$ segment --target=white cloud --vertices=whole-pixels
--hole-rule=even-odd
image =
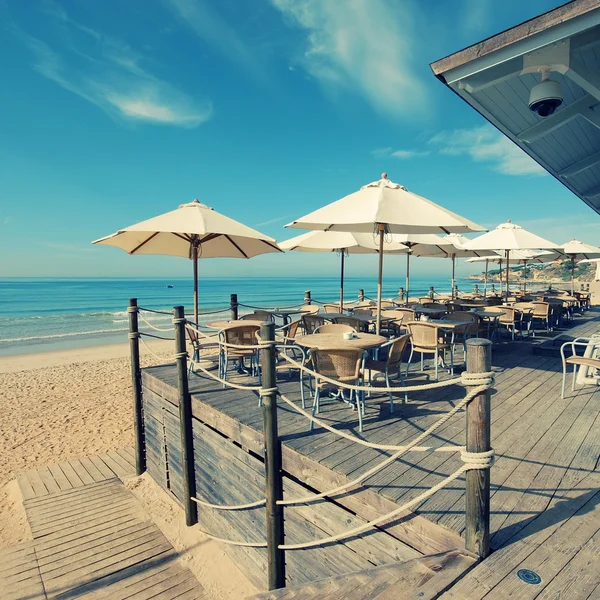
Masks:
[[[468,34],[476,34],[485,32],[491,20],[492,4],[491,0],[464,0],[464,5],[462,10],[457,10],[456,14],[459,20],[459,26]]]
[[[474,161],[488,163],[494,171],[508,175],[547,175],[546,171],[509,139],[489,125],[484,125],[476,128],[441,132],[432,137],[428,142],[433,146],[438,148],[441,154],[456,156],[470,156]]]
[[[100,108],[111,115],[126,119],[192,128],[209,119],[213,109],[209,102],[197,102],[171,84],[154,76],[140,65],[142,57],[121,41],[79,24],[69,18],[64,10],[55,8],[45,11],[48,17],[60,23],[61,27],[76,31],[85,38],[93,38],[94,44],[82,44],[93,51],[84,52],[73,42],[78,36],[60,36],[64,42],[59,50],[13,26],[13,30],[33,54],[33,68],[43,76]]]
[[[305,52],[297,61],[305,70],[330,90],[349,90],[358,91],[375,107],[382,112],[396,116],[424,112],[426,108],[423,86],[414,73],[411,51],[413,44],[410,32],[410,15],[407,4],[400,5],[383,0],[270,0],[290,23],[307,31]]]
[[[377,158],[395,158],[403,160],[419,157],[424,157],[429,155],[431,153],[429,151],[407,150],[395,150],[391,147],[377,148],[370,153]]]

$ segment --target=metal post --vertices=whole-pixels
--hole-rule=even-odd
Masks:
[[[496,293],[495,290],[495,284],[493,283],[491,283],[491,293],[494,295]]]
[[[404,300],[404,288],[400,286],[398,295],[401,302],[402,301]]]
[[[238,318],[238,299],[237,294],[231,294],[230,297],[230,307],[231,311],[230,316],[231,320],[237,320]]]
[[[474,293],[475,295],[479,295],[479,288],[478,284],[475,284],[474,287]]]
[[[341,248],[341,263],[340,286],[340,313],[344,312],[343,311],[343,305],[344,285],[344,268],[345,254],[346,250]]]
[[[145,436],[143,420],[142,391],[139,346],[138,308],[137,299],[133,298],[129,300],[129,307],[128,311],[129,319],[129,329],[131,368],[134,408],[134,429],[136,464],[136,475],[141,475],[146,469],[145,442]]]
[[[434,290],[434,286],[430,286],[429,293],[429,297],[432,301],[434,298],[435,293]]]
[[[174,317],[176,348],[176,357],[178,376],[179,404],[180,431],[181,439],[183,487],[184,496],[183,501],[186,517],[186,525],[191,526],[197,523],[197,506],[191,499],[196,497],[195,472],[194,461],[191,398],[188,386],[187,359],[185,328],[185,314],[183,306],[175,306],[174,311]]]
[[[465,535],[466,549],[482,558],[486,558],[490,552],[489,538],[490,528],[490,468],[470,470],[466,472],[466,530]],[[491,414],[490,389],[479,394],[467,405],[466,442],[466,448],[467,452],[477,453],[486,452],[491,449],[491,435],[490,430]],[[466,341],[467,351],[467,372],[472,373],[490,372],[491,368],[491,355],[492,345],[490,340],[474,338]]]
[[[358,298],[359,302],[364,302],[365,297],[364,294],[364,289],[359,289],[358,294]]]
[[[284,543],[284,522],[283,507],[276,502],[283,499],[283,489],[281,445],[278,435],[277,414],[277,394],[273,392],[263,396],[263,413],[265,452],[266,504],[268,583],[270,590],[285,587],[285,552],[278,547]],[[264,389],[272,389],[276,387],[275,347],[271,345],[261,350],[262,383]],[[261,326],[261,341],[272,343],[275,339],[274,323],[266,323]]]
[[[305,292],[304,299],[304,303],[308,305],[311,305],[312,302],[311,297],[311,292],[310,290],[306,290]]]

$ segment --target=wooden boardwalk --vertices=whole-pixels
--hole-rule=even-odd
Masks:
[[[491,510],[492,547],[496,552],[446,593],[448,598],[552,597],[553,590],[570,590],[563,598],[589,598],[588,587],[596,591],[595,570],[585,566],[596,553],[599,522],[596,509],[600,450],[600,387],[586,387],[560,400],[562,370],[559,358],[535,355],[531,348],[551,336],[540,336],[521,342],[502,342],[493,350],[493,368],[496,374],[496,390],[492,400],[492,442],[498,458],[491,472],[492,489]],[[330,489],[370,469],[390,453],[362,447],[318,428],[309,433],[306,420],[284,404],[279,412],[279,429],[283,444],[284,470],[299,481],[319,491]],[[369,479],[361,490],[336,497],[336,502],[363,519],[372,519],[409,500],[456,470],[461,461],[455,454],[424,453],[408,455]],[[194,417],[253,453],[262,456],[262,416],[254,393],[227,389],[204,377],[190,378]],[[464,479],[460,479],[417,507],[416,512],[386,526],[384,531],[423,554],[448,551],[461,546],[464,527]],[[388,398],[381,396],[368,399],[363,438],[373,442],[401,444],[414,438],[446,412],[466,392],[458,385],[435,392],[410,393],[408,405],[390,415]],[[144,388],[177,404],[175,367],[169,365],[143,370]],[[340,403],[323,404],[321,417],[332,425],[358,435],[356,414]],[[437,430],[430,445],[464,444],[464,415],[460,414]],[[578,318],[570,336],[600,331],[599,311],[593,310]],[[543,580],[539,585],[527,584],[515,576],[521,568],[536,570]],[[295,401],[299,401],[299,382],[281,377],[280,388]],[[419,374],[416,365],[411,370],[410,383],[426,382],[431,369]],[[586,572],[585,586],[575,587],[573,581],[582,581],[581,573]],[[337,522],[336,532],[345,529]]]
[[[98,456],[65,462],[22,474],[18,479],[33,540],[5,550],[0,550],[0,596],[5,600],[35,600],[83,598],[87,600],[166,599],[188,600],[205,598],[205,592],[190,571],[178,565],[178,556],[160,530],[150,521],[133,495],[125,487],[118,477],[134,474],[132,449],[124,449]]]

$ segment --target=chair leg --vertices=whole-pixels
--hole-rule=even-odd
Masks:
[[[573,372],[572,387],[572,391],[575,391],[576,387],[577,367],[577,365],[573,365]]]
[[[317,411],[318,413],[318,408],[320,392],[320,389],[317,388],[313,401],[312,411],[311,413],[314,418],[315,415]],[[309,431],[312,431],[314,428],[314,424],[311,420],[310,424]]]
[[[304,386],[303,373],[302,369],[299,369],[300,390],[301,400],[301,405],[304,410],[305,408],[305,401]]]
[[[360,401],[361,396],[359,392],[358,391],[354,391],[355,399],[357,406],[358,417],[359,423],[359,431],[362,432],[363,430],[363,414],[364,406],[365,405],[361,406],[361,399]]]
[[[411,361],[413,356],[414,350],[414,349],[411,345],[411,349],[409,357],[406,368],[406,377],[408,377],[408,372]]]
[[[421,351],[421,372],[425,371],[424,370],[424,355]]]
[[[567,365],[563,363],[563,373],[562,380],[561,395],[561,399],[564,399],[565,395],[565,389],[567,370]]]
[[[390,405],[390,413],[394,413],[394,406],[393,395],[391,391],[388,392],[389,395]],[[387,368],[386,367],[385,376],[386,385],[388,388],[391,387]]]
[[[435,380],[438,381],[438,370],[439,356],[439,352],[437,347],[436,346],[435,353],[435,359],[434,357],[435,363]]]

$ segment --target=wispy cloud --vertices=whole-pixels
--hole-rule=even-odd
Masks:
[[[287,220],[289,220],[294,215],[284,215],[286,216],[278,217],[273,219],[258,223],[254,224],[253,227],[261,227],[280,222]]]
[[[489,164],[492,169],[502,174],[519,176],[528,175],[542,176],[548,173],[509,139],[489,125],[484,125],[476,128],[447,131],[442,131],[431,138],[428,142],[442,154],[454,156],[468,156],[475,161]]]
[[[256,51],[243,38],[213,7],[220,3],[210,3],[205,0],[165,0],[167,5],[187,24],[202,41],[212,48],[217,50],[233,64],[240,66],[260,79],[264,79],[265,75],[256,55]]]
[[[428,151],[396,149],[390,147],[374,149],[371,153],[375,158],[396,158],[402,160],[428,156],[431,153]]]
[[[471,35],[484,32],[488,26],[491,20],[492,4],[491,0],[463,0],[464,4],[462,10],[457,10],[456,14],[459,19],[459,25],[464,32]]]
[[[281,11],[289,23],[306,31],[306,46],[302,55],[297,60],[300,66],[329,90],[351,90],[362,94],[372,105],[385,114],[396,116],[412,115],[425,110],[425,97],[423,87],[414,70],[412,56],[411,15],[407,4],[392,3],[387,0],[347,0],[343,3],[330,0],[271,0],[272,4]]]
[[[72,35],[59,36],[61,40],[60,48],[53,47],[48,43],[27,33],[13,24],[13,31],[33,55],[33,68],[43,76],[100,108],[112,116],[136,121],[193,128],[210,118],[213,109],[209,102],[198,102],[171,84],[155,76],[141,66],[142,57],[124,42],[81,24],[70,18],[62,8],[50,2],[45,11],[49,29],[59,25]],[[91,37],[94,43],[87,43]]]

